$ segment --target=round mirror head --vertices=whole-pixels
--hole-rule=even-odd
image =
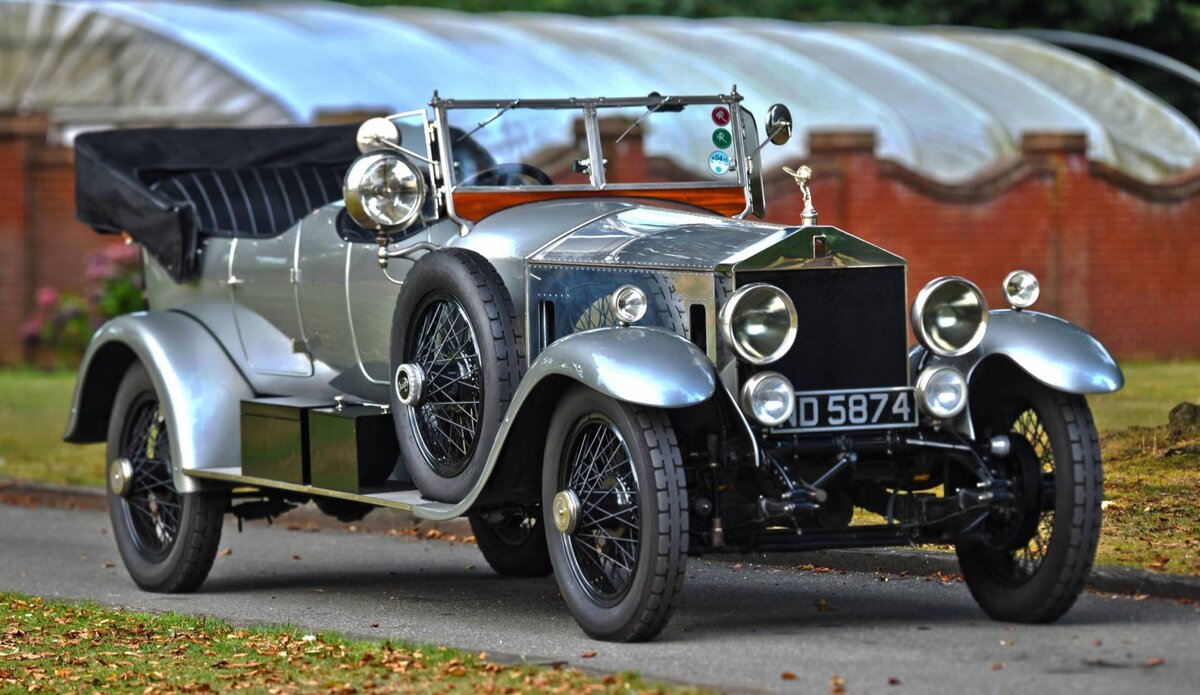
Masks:
[[[401,137],[397,126],[390,120],[380,117],[376,117],[367,120],[359,128],[356,135],[356,143],[359,150],[363,154],[389,146],[398,147],[401,143]]]
[[[792,116],[788,107],[781,103],[777,103],[768,108],[766,120],[766,131],[767,137],[774,145],[782,145],[787,143],[791,138],[793,127]]]

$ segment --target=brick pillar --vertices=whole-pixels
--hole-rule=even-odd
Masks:
[[[28,234],[31,218],[28,170],[29,151],[34,140],[45,137],[46,123],[42,118],[15,116],[0,116],[0,363],[14,362],[21,357],[21,343],[18,328],[33,303],[34,281],[29,257]]]
[[[1043,294],[1051,301],[1042,309],[1081,323],[1086,323],[1089,317],[1089,299],[1087,288],[1090,246],[1089,212],[1086,201],[1090,180],[1086,155],[1088,138],[1082,133],[1031,133],[1022,134],[1021,151],[1025,159],[1041,164],[1053,172],[1049,201],[1048,227],[1049,237],[1045,255],[1047,276],[1041,281],[1048,291]]]

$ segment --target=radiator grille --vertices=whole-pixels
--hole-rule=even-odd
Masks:
[[[796,305],[799,327],[795,344],[788,354],[775,363],[761,368],[780,372],[789,378],[798,391],[904,386],[908,384],[907,365],[906,275],[904,266],[773,271],[748,271],[737,274],[737,286],[760,282],[772,284],[784,290]]]

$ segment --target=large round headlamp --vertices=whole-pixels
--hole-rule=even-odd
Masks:
[[[911,321],[914,334],[921,344],[936,355],[947,357],[959,356],[971,351],[981,343],[985,334],[988,320],[988,308],[981,290],[974,284],[960,277],[942,277],[932,281],[919,292],[912,306]]]
[[[758,365],[774,362],[786,354],[794,342],[797,330],[797,315],[793,302],[783,291],[774,286],[760,283],[748,285],[737,290],[728,300],[719,315],[719,323],[723,338],[741,360]]]
[[[351,165],[345,177],[343,191],[347,212],[356,223],[367,229],[403,228],[411,224],[419,215],[425,199],[425,182],[419,171],[400,154],[389,152],[373,152],[360,157]]]
[[[915,387],[918,403],[924,411],[935,418],[944,419],[953,418],[963,411],[967,404],[968,389],[966,379],[960,371],[951,367],[941,366],[927,369],[920,374]]]
[[[779,425],[792,416],[795,405],[795,391],[789,380],[781,374],[771,371],[764,371],[751,376],[743,385],[741,397],[743,410],[760,423],[770,428]]]

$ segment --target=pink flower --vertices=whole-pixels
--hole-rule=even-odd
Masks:
[[[36,307],[39,312],[43,312],[53,310],[58,302],[59,294],[57,290],[52,287],[46,286],[39,289],[36,296]]]

